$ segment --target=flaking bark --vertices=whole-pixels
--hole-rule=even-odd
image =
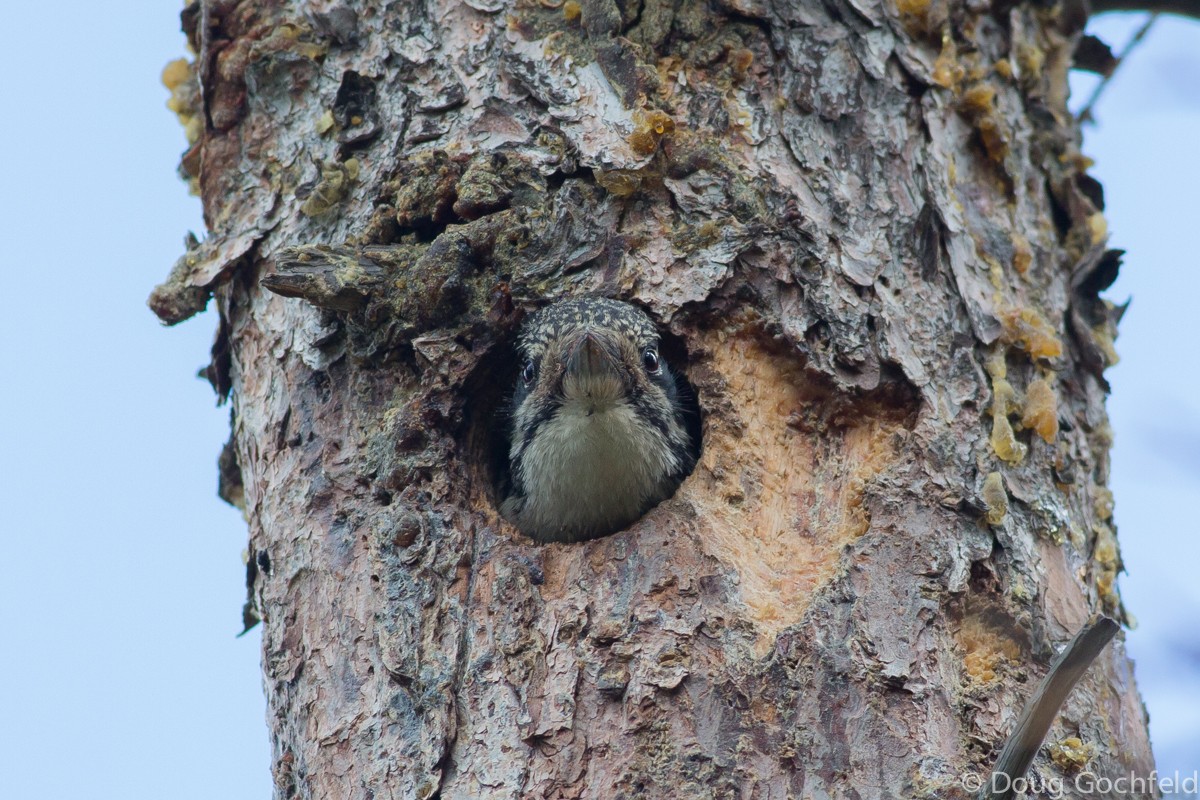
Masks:
[[[1094,611],[1120,615],[1103,383],[1119,311],[1098,296],[1116,274],[1117,254],[1106,252],[1102,196],[1078,149],[1079,131],[1066,109],[1066,73],[1086,12],[1071,2],[990,6],[945,0],[473,1],[422,4],[204,0],[182,15],[197,59],[173,85],[175,106],[195,140],[182,165],[202,196],[209,236],[191,247],[152,302],[168,323],[196,313],[214,293],[222,324],[209,377],[234,403],[233,441],[222,461],[223,496],[243,504],[250,527],[250,619],[260,615],[276,793],[279,798],[966,797],[962,775],[985,773],[1054,653]],[[703,410],[703,456],[678,493],[625,532],[584,544],[536,546],[497,516],[499,410],[512,377],[511,338],[522,315],[544,301],[590,291],[642,303],[663,325]],[[1119,645],[1105,653],[1068,702],[1035,766],[1044,776],[1148,774],[1153,764],[1130,664]]]

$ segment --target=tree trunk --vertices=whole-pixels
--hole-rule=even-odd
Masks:
[[[202,195],[210,236],[190,248],[150,304],[169,323],[197,312],[213,293],[222,319],[208,377],[233,403],[233,436],[222,459],[222,495],[243,507],[250,527],[248,623],[260,619],[278,798],[968,797],[962,776],[984,775],[1053,655],[1094,611],[1120,616],[1104,399],[1118,309],[1097,296],[1114,278],[1118,254],[1106,251],[1102,199],[1065,106],[1068,65],[1086,12],[1079,6],[920,0],[487,0],[363,3],[203,0],[182,14],[197,60],[168,69],[174,104],[195,142],[181,168]],[[587,543],[537,545],[499,518],[497,484],[504,472],[502,406],[514,376],[512,340],[521,316],[549,299],[594,292],[643,304],[660,322],[702,408],[703,456],[678,493],[625,531]],[[1146,775],[1152,767],[1145,716],[1121,645],[1109,647],[1069,700],[1034,768],[1044,779]]]

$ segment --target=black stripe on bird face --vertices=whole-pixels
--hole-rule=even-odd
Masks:
[[[517,459],[521,458],[543,425],[555,417],[561,404],[561,400],[552,396],[538,406],[533,412],[532,418],[528,420],[517,420],[521,427],[521,440],[518,450],[515,455]]]
[[[640,387],[636,387],[630,394],[629,399],[639,419],[643,420],[660,432],[664,438],[670,439],[670,420],[668,416],[672,409],[668,406],[665,413],[661,401],[649,392]]]

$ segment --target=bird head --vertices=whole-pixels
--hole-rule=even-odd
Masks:
[[[523,324],[519,341],[521,364],[512,404],[510,453],[510,470],[515,494],[505,504],[518,526],[539,538],[580,538],[607,533],[631,521],[671,492],[694,463],[692,443],[681,411],[677,379],[659,353],[659,333],[646,313],[633,305],[602,298],[583,298],[558,302],[535,313]]]

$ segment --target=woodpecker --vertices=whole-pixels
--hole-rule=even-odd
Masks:
[[[500,509],[522,532],[540,541],[579,541],[621,530],[670,495],[695,465],[696,452],[681,399],[681,383],[659,353],[659,334],[647,314],[635,306],[610,299],[587,297],[557,302],[529,316],[519,332],[520,371],[510,406],[509,464],[511,488]]]

